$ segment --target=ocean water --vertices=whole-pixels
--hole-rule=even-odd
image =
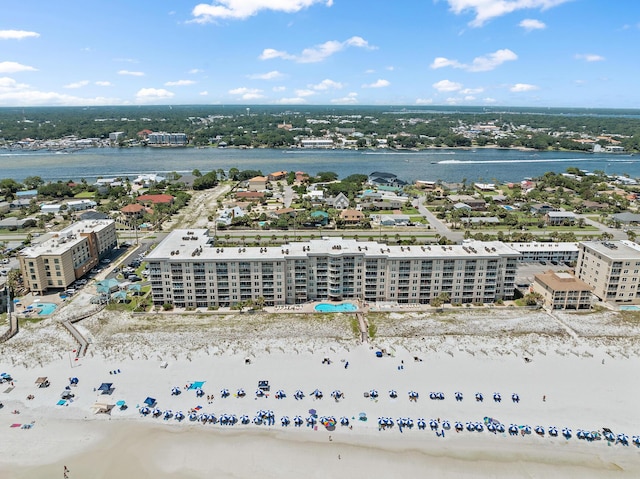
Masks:
[[[203,173],[220,169],[227,171],[231,168],[260,170],[265,174],[274,171],[303,171],[313,175],[322,171],[332,171],[343,177],[353,174],[380,171],[393,172],[406,181],[425,180],[459,181],[465,178],[469,181],[500,182],[519,181],[526,177],[537,177],[548,171],[563,172],[570,166],[589,171],[601,170],[610,175],[627,175],[640,178],[640,155],[597,154],[566,152],[541,152],[495,149],[462,150],[458,149],[435,149],[423,151],[263,149],[227,149],[207,148],[203,149],[111,148],[91,148],[70,153],[43,151],[31,151],[27,152],[0,150],[0,178],[12,178],[20,182],[29,176],[39,176],[46,181],[71,180],[79,181],[83,178],[90,182],[98,178],[120,177],[133,179],[140,173],[190,173],[196,168]]]

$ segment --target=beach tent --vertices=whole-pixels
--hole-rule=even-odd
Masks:
[[[156,399],[151,397],[147,397],[144,401],[144,404],[148,405],[150,407],[154,407],[156,404]]]
[[[113,391],[113,383],[102,383],[98,389],[100,391],[102,391],[102,394],[111,394]]]
[[[95,403],[91,408],[95,415],[96,414],[102,413],[107,414],[111,414],[111,410],[116,406],[114,404],[100,403]]]
[[[120,283],[116,279],[112,278],[96,282],[96,289],[98,293],[110,293],[118,290]]]
[[[49,387],[50,384],[47,377],[38,377],[35,383],[40,388],[44,388]]]

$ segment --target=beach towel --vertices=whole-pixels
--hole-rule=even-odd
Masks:
[[[13,423],[15,424],[11,424],[10,427],[13,428],[21,427],[21,424],[19,423]]]

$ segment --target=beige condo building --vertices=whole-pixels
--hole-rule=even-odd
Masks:
[[[623,239],[622,241],[585,241],[580,243],[578,260],[576,267],[576,276],[593,288],[593,294],[603,301],[617,303],[640,304],[640,291],[639,287],[640,267],[640,245]]]
[[[114,220],[89,220],[78,222],[58,232],[52,233],[51,237],[38,244],[22,249],[18,257],[25,286],[31,291],[40,294],[50,289],[65,289],[77,279],[83,276],[99,263],[100,259],[106,256],[117,244],[116,228]]]
[[[188,308],[230,306],[248,300],[263,300],[265,305],[297,304],[310,301],[354,299],[369,302],[428,303],[443,293],[448,294],[452,303],[492,303],[498,299],[512,299],[518,252],[501,242],[470,242],[463,245],[441,246],[393,246],[371,241],[359,241],[333,237],[266,247],[220,247],[205,229],[172,231],[147,257],[154,304]]]

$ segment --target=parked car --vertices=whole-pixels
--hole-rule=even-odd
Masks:
[[[127,280],[131,282],[137,282],[142,281],[142,278],[136,275],[132,275],[128,276]]]
[[[101,260],[101,263],[104,264],[110,264],[111,262],[112,261],[108,258],[105,258]]]

